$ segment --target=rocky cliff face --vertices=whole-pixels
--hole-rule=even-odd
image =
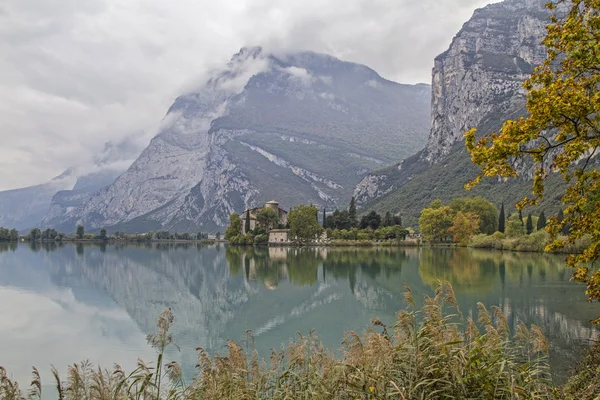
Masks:
[[[81,222],[88,228],[112,227],[124,231],[144,231],[164,228],[182,230],[216,229],[226,225],[230,213],[275,198],[286,208],[298,203],[334,206],[348,201],[356,184],[368,173],[424,147],[429,123],[430,87],[426,85],[401,85],[384,79],[370,68],[317,53],[269,54],[259,48],[241,49],[224,69],[217,72],[199,89],[178,98],[168,112],[161,130],[126,173],[78,207],[63,214],[59,224],[67,229]]]
[[[510,0],[477,10],[454,39],[448,50],[435,59],[432,81],[432,122],[431,131],[424,156],[430,162],[436,163],[449,152],[455,142],[462,140],[465,132],[478,125],[492,113],[499,113],[509,117],[511,113],[521,108],[525,99],[522,84],[533,71],[534,67],[542,63],[546,56],[546,51],[541,42],[545,36],[549,12],[544,8],[545,0]]]
[[[537,65],[543,61],[546,55],[545,48],[541,43],[546,33],[545,29],[550,12],[544,8],[545,0],[507,0],[478,9],[453,40],[448,50],[440,55],[435,60],[432,76],[432,99],[431,130],[425,150],[397,165],[366,176],[356,188],[355,193],[360,204],[365,204],[394,192],[429,169],[432,165],[444,162],[453,149],[461,149],[457,144],[462,141],[464,133],[476,126],[481,133],[489,133],[500,126],[501,121],[524,114],[525,94],[522,84]],[[466,182],[459,182],[460,187]]]

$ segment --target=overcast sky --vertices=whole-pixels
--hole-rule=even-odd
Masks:
[[[158,124],[177,95],[195,82],[201,82],[207,71],[222,65],[243,46],[261,45],[268,50],[310,50],[328,53],[343,59],[368,65],[385,77],[403,83],[429,82],[434,57],[448,47],[452,38],[475,10],[493,0],[124,0],[0,0],[0,190],[21,187],[44,182],[72,166],[85,165],[97,158],[107,142],[127,141],[126,149],[142,149],[156,132]]]

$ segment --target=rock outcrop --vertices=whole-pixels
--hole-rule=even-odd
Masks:
[[[504,120],[521,116],[525,111],[525,92],[522,85],[536,66],[542,63],[546,56],[546,50],[542,44],[550,12],[545,7],[546,0],[507,0],[503,2],[489,5],[476,11],[453,40],[448,50],[435,59],[432,77],[432,100],[431,129],[427,144],[424,150],[396,165],[367,175],[357,186],[354,193],[360,205],[373,204],[376,200],[388,197],[387,207],[395,201],[391,199],[398,191],[405,190],[405,185],[417,180],[423,188],[435,179],[423,179],[424,174],[435,169],[437,174],[448,174],[448,169],[435,165],[462,162],[464,174],[459,176],[446,176],[447,180],[453,180],[454,187],[442,195],[433,193],[439,187],[432,185],[429,189],[433,196],[441,197],[461,194],[462,187],[469,178],[467,171],[471,167],[462,143],[465,132],[475,127],[482,133],[489,133],[499,128]],[[423,207],[430,196],[424,196],[421,202],[407,198],[415,207]],[[395,211],[414,213],[413,209],[403,209],[398,204]],[[452,152],[459,152],[463,154],[452,156]]]

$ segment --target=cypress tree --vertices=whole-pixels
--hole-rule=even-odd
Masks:
[[[322,226],[323,228],[327,228],[327,222],[326,209],[324,206],[323,211],[323,217]]]
[[[539,216],[537,224],[537,230],[541,230],[545,228],[547,224],[547,223],[544,211],[542,211]]]
[[[393,224],[393,219],[390,211],[387,211],[384,218],[383,222],[383,226],[386,227],[392,226]]]
[[[249,228],[251,227],[250,220],[250,211],[249,209],[246,213],[245,226],[245,232],[243,233],[247,233],[250,232],[251,229]]]
[[[533,224],[532,218],[531,214],[528,214],[526,225],[526,230],[528,235],[532,233],[534,229]]]
[[[354,196],[353,196],[350,203],[348,212],[349,214],[349,218],[351,227],[355,227],[359,224],[358,223],[356,215],[357,211],[356,206],[356,201]]]
[[[522,225],[524,225],[523,217],[522,214],[522,210],[520,209],[518,210],[519,218],[519,219]]]
[[[502,233],[505,233],[505,226],[506,220],[505,215],[504,204],[502,203],[500,212],[499,216],[498,231]]]

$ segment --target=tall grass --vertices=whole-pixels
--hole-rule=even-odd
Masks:
[[[345,336],[339,358],[324,348],[313,332],[306,336],[299,335],[293,342],[278,351],[273,350],[268,360],[261,360],[253,347],[253,338],[250,331],[244,347],[230,340],[225,355],[210,356],[202,349],[198,349],[197,374],[189,385],[184,384],[181,369],[177,363],[163,360],[164,349],[176,345],[168,331],[174,319],[169,308],[159,316],[157,333],[148,337],[148,341],[157,351],[157,361],[152,365],[138,360],[138,367],[128,375],[116,364],[110,372],[85,362],[69,367],[65,382],[53,368],[59,399],[122,400],[263,399],[538,399],[563,398],[564,393],[553,387],[548,362],[548,345],[539,328],[519,324],[511,334],[506,318],[499,308],[486,309],[482,303],[478,305],[478,319],[464,318],[458,307],[453,290],[449,283],[440,283],[433,297],[427,297],[422,308],[415,311],[412,292],[407,286],[405,294],[407,308],[397,313],[397,321],[390,327],[375,319],[373,326],[361,335],[351,332]],[[0,399],[40,399],[42,388],[39,372],[34,368],[30,389],[25,395],[4,369],[0,367]],[[599,377],[587,368],[580,374],[586,378],[570,385],[569,398],[585,399],[600,393]],[[595,386],[585,385],[591,381]]]

